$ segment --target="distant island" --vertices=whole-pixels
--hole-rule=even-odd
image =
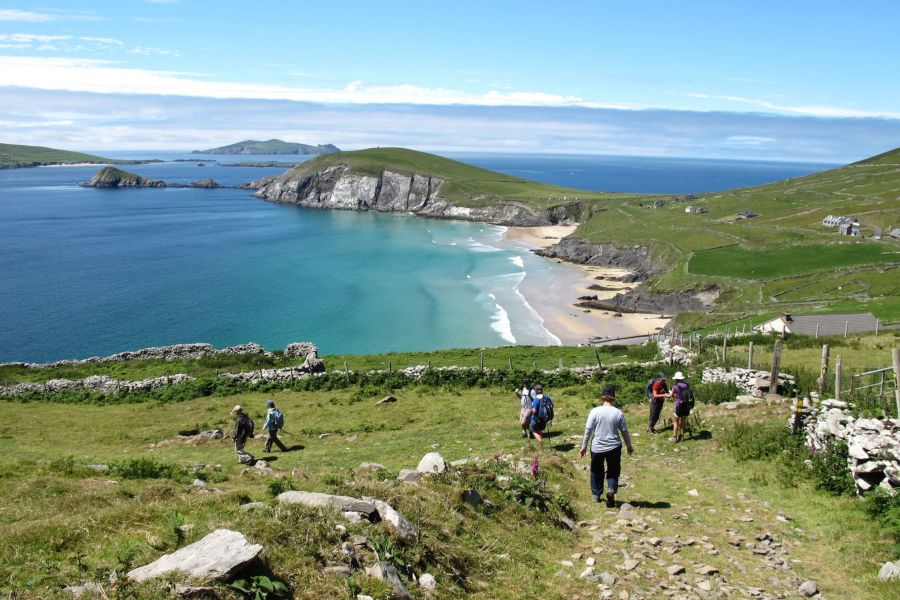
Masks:
[[[196,150],[191,153],[196,154],[235,155],[321,155],[339,152],[339,148],[331,144],[319,145],[314,146],[306,144],[287,142],[277,139],[272,139],[265,141],[247,140],[229,145],[205,150]]]
[[[122,164],[126,165],[143,164],[162,161],[156,160],[124,160],[114,159],[83,153],[38,146],[7,144],[0,143],[0,169],[22,168],[55,165],[94,164]]]

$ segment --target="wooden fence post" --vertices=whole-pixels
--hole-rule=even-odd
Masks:
[[[598,367],[602,369],[602,364],[599,351],[596,347],[595,349],[595,355],[597,362]]]
[[[879,334],[880,319],[877,319],[876,317],[875,331],[875,335],[878,336]]]
[[[483,373],[484,369],[484,353],[485,352],[481,351],[480,356],[480,369]]]
[[[846,338],[848,334],[848,328],[849,322],[847,321],[845,321],[845,325],[844,336]]]
[[[819,333],[819,323],[817,323],[816,326],[815,339],[818,339]]]
[[[892,351],[892,360],[895,377],[895,401],[897,410],[898,418],[900,418],[900,349],[894,348]]]
[[[747,365],[748,370],[753,368],[753,358],[754,346],[752,341],[749,342],[748,351],[748,367]]]
[[[779,339],[775,343],[773,354],[772,368],[770,374],[770,381],[769,392],[777,394],[778,386],[778,377],[780,369],[780,365],[782,356],[783,341]]]
[[[724,364],[727,368],[727,339],[728,341],[727,335],[723,338],[722,354],[722,358],[723,366]]]
[[[834,395],[836,400],[840,400],[841,389],[842,367],[842,360],[841,355],[836,356],[835,371],[835,382]]]
[[[821,361],[820,374],[819,378],[817,380],[817,390],[820,396],[824,394],[827,388],[828,369],[829,361],[829,354],[830,350],[828,344],[823,344]]]
[[[563,360],[562,358],[559,358],[559,368],[560,370],[564,369],[564,365]]]
[[[511,373],[513,369],[511,357],[508,357],[508,364],[509,370]]]

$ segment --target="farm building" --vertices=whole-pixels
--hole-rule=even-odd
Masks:
[[[843,223],[837,227],[841,235],[852,236],[860,236],[860,223],[853,221],[855,222]]]
[[[844,224],[852,223],[855,219],[853,217],[837,216],[829,215],[823,220],[822,224],[826,226],[833,227],[838,227]]]
[[[870,313],[860,313],[858,314],[840,314],[795,316],[787,314],[754,327],[755,330],[766,333],[778,333],[795,334],[811,336],[821,336],[844,335],[844,333],[855,333],[875,331],[879,321]]]

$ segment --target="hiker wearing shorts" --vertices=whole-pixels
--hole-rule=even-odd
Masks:
[[[529,379],[525,379],[521,388],[517,388],[515,391],[516,396],[520,399],[520,406],[519,421],[522,432],[522,437],[527,438],[531,436],[530,429],[531,413],[533,401],[533,390]]]
[[[534,396],[531,404],[530,417],[530,430],[533,436],[538,442],[542,444],[543,432],[547,426],[547,422],[541,419],[539,410],[541,402],[544,398],[543,387],[540,383],[534,386]]]
[[[282,452],[288,452],[287,448],[279,439],[277,433],[283,422],[283,417],[278,409],[275,408],[274,400],[269,399],[266,403],[267,407],[267,415],[262,429],[267,430],[269,436],[265,445],[265,452],[270,453],[273,443],[279,447]]]
[[[673,377],[675,384],[672,390],[672,394],[675,398],[674,409],[674,427],[672,440],[676,443],[683,441],[685,430],[686,432],[687,422],[691,409],[691,403],[689,398],[692,394],[688,385],[682,372],[678,370]]]
[[[579,455],[584,458],[589,444],[591,454],[590,483],[593,502],[599,502],[603,492],[603,482],[605,477],[607,484],[606,503],[607,507],[614,507],[621,467],[622,440],[625,444],[629,455],[634,454],[624,413],[613,405],[615,401],[615,391],[610,385],[603,390],[601,397],[602,405],[594,408],[589,413],[585,428],[585,432]]]
[[[665,399],[671,396],[666,383],[666,375],[661,372],[651,385],[650,411],[649,416],[648,433],[657,434],[656,425],[660,418]]]

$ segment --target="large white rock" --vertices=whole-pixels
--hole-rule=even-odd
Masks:
[[[409,523],[402,515],[386,502],[376,499],[364,497],[363,500],[373,503],[381,520],[390,524],[401,539],[415,539],[417,536],[417,532],[414,526]]]
[[[218,529],[196,542],[164,556],[149,564],[130,571],[127,576],[131,580],[140,582],[172,572],[182,572],[193,578],[218,580],[223,579],[254,559],[264,547],[258,544],[250,544],[242,533],[226,529]]]
[[[882,565],[878,576],[880,581],[900,580],[900,560],[895,562],[887,562]]]
[[[443,473],[446,469],[446,465],[444,460],[440,453],[432,452],[425,455],[420,461],[416,469],[418,471],[424,473]]]
[[[371,502],[355,498],[314,492],[296,491],[288,491],[281,494],[277,497],[279,502],[287,504],[298,504],[314,508],[329,508],[344,512],[351,511],[361,513],[368,517],[377,512],[375,505]]]

